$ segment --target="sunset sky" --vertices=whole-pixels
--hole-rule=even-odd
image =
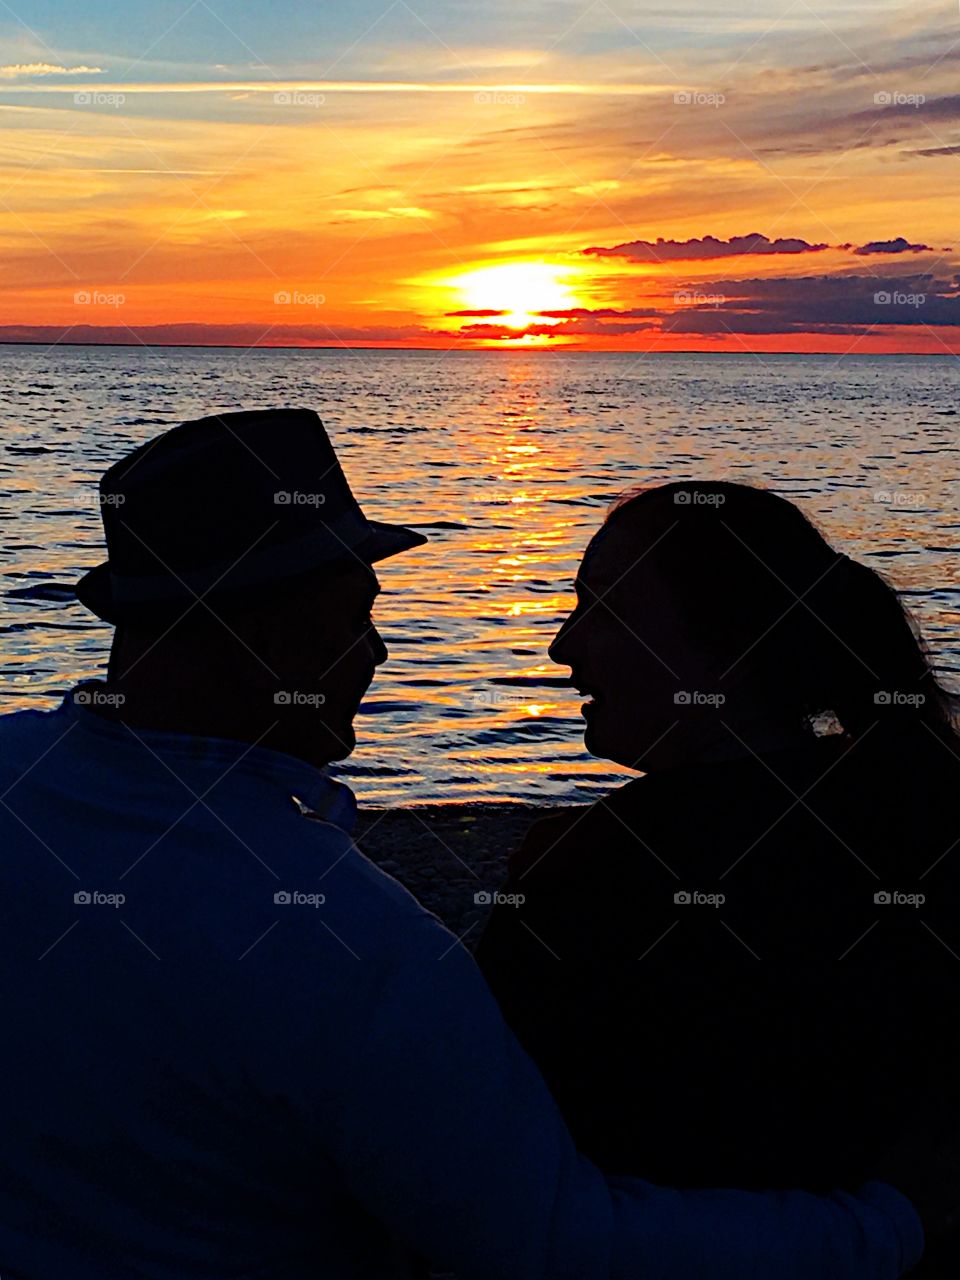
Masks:
[[[679,0],[671,5],[599,0],[520,0],[238,4],[219,0],[134,0],[78,6],[63,0],[0,5],[0,231],[3,263],[0,340],[297,345],[873,352],[959,352],[960,11],[956,0],[930,5],[834,0]]]

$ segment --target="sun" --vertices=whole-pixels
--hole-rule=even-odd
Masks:
[[[519,329],[538,323],[557,323],[557,318],[545,317],[538,313],[572,308],[577,303],[567,279],[569,268],[541,261],[524,261],[485,267],[464,274],[448,282],[460,291],[465,307],[477,311],[499,312],[496,318],[500,324]]]

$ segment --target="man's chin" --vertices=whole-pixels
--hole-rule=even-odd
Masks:
[[[356,749],[356,736],[352,724],[334,731],[330,730],[328,753],[330,762],[337,762],[347,759]]]
[[[306,760],[318,768],[348,758],[356,749],[356,740],[352,723],[340,724],[327,722],[319,723],[313,717],[305,715],[286,718],[283,728],[271,736],[270,745]]]

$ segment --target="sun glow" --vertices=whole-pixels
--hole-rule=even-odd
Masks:
[[[569,269],[549,263],[533,261],[511,263],[481,268],[458,277],[449,283],[460,291],[465,308],[480,312],[487,311],[501,313],[489,318],[493,322],[519,329],[532,324],[550,324],[559,322],[557,317],[546,317],[538,313],[568,309],[578,304],[567,280]]]

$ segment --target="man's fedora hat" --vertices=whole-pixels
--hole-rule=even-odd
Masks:
[[[312,410],[285,408],[227,413],[184,422],[140,446],[108,469],[100,480],[100,501],[109,559],[87,572],[76,584],[77,599],[110,623],[179,610],[198,600],[267,596],[297,580],[355,563],[368,565],[428,541],[410,528],[368,520],[354,497],[319,416]]]

